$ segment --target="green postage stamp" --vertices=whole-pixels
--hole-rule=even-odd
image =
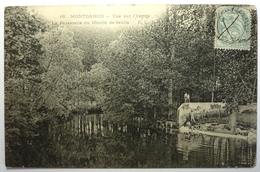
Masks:
[[[235,6],[223,6],[225,7],[221,7],[217,8],[216,12],[215,31],[215,48],[226,49],[250,50],[251,24],[251,20],[250,11],[246,8]]]

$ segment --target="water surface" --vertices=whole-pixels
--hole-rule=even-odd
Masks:
[[[148,127],[141,125],[140,121],[136,123],[113,124],[95,117],[92,121],[88,121],[85,126],[82,121],[76,128],[77,131],[70,132],[71,136],[63,134],[60,139],[60,148],[62,152],[61,158],[56,163],[58,167],[108,168],[194,168],[237,167],[253,167],[256,162],[256,143],[250,141],[233,138],[218,137],[203,135],[185,135],[174,129],[159,129]],[[78,142],[74,138],[77,137]]]

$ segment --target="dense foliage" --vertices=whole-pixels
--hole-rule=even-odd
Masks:
[[[176,120],[176,110],[183,101],[183,93],[188,92],[191,96],[191,101],[209,102],[226,100],[230,111],[237,111],[237,105],[242,104],[256,102],[257,84],[257,35],[256,10],[251,10],[252,17],[251,26],[251,51],[214,49],[214,43],[215,11],[218,6],[210,5],[175,5],[168,6],[163,14],[155,21],[140,27],[131,27],[117,31],[109,30],[101,30],[94,28],[68,27],[55,25],[41,17],[29,13],[27,7],[6,7],[5,12],[5,43],[5,123],[6,145],[6,166],[19,167],[49,166],[40,158],[43,154],[55,159],[59,156],[58,149],[49,137],[49,124],[58,125],[69,120],[73,115],[90,113],[102,111],[106,115],[114,115],[122,117],[127,117],[136,115],[146,117],[150,119],[163,116],[172,120]]]

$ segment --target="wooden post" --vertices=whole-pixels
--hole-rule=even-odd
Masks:
[[[212,102],[213,104],[214,100],[214,90],[213,89],[215,88],[213,88],[211,93],[212,95],[211,103]]]

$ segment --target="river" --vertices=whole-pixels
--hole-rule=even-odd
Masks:
[[[57,167],[69,167],[92,168],[196,168],[235,167],[253,167],[256,162],[256,143],[251,141],[234,138],[228,138],[203,135],[185,135],[174,129],[159,129],[142,126],[140,121],[136,123],[113,124],[108,121],[102,121],[102,118],[92,116],[92,120],[85,122],[78,122],[79,117],[76,120],[78,125],[73,127],[74,131],[69,134],[63,133],[58,139],[60,145],[58,149],[62,150],[61,156],[59,160],[55,162]]]

